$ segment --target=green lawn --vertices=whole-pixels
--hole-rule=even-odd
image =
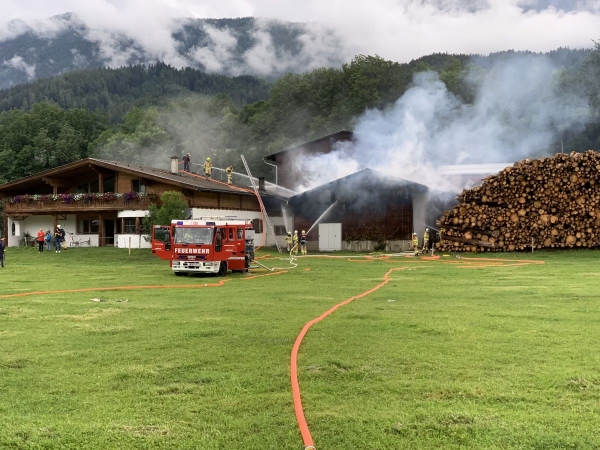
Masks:
[[[297,268],[279,275],[256,278],[241,274],[228,275],[223,286],[211,287],[219,278],[174,277],[167,263],[151,256],[148,250],[78,249],[38,254],[36,249],[8,248],[5,268],[0,270],[0,295],[40,291],[99,287],[97,291],[74,292],[0,298],[0,449],[302,449],[303,445],[294,415],[289,376],[289,359],[292,346],[303,325],[339,302],[380,284],[386,271],[396,266],[410,269],[391,273],[391,282],[367,297],[353,301],[310,329],[299,351],[299,375],[305,414],[317,449],[600,449],[600,251],[570,251],[553,253],[481,255],[498,261],[536,259],[546,264],[469,268],[467,258],[420,261],[409,257],[353,263],[344,258],[299,258]],[[102,286],[176,285],[182,288],[101,291]],[[267,266],[287,266],[287,261],[265,260]]]

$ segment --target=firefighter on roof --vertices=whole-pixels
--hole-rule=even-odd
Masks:
[[[294,231],[293,240],[293,248],[292,250],[294,255],[297,255],[299,242],[298,233],[298,231],[296,230]]]
[[[211,157],[207,157],[205,162],[204,164],[204,168],[206,179],[211,178],[212,168],[212,164],[210,158]]]
[[[300,238],[300,242],[301,254],[303,255],[307,255],[306,238],[306,232],[303,230],[302,230]]]
[[[412,243],[415,257],[419,255],[419,241],[418,236],[416,232],[415,231],[412,235]]]
[[[423,240],[423,244],[422,251],[425,252],[429,250],[429,228],[426,228],[424,233]]]
[[[287,246],[287,250],[289,253],[292,249],[292,236],[291,232],[288,231],[286,237],[285,236],[285,241]]]
[[[232,183],[233,168],[232,165],[231,165],[226,168],[227,180],[228,184],[231,185]]]

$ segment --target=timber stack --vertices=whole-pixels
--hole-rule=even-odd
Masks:
[[[438,222],[440,229],[440,240],[436,247],[442,251],[474,252],[481,251],[517,251],[547,248],[600,247],[600,154],[590,150],[582,153],[558,154],[552,157],[537,159],[527,159],[516,163],[494,176],[487,177],[480,186],[464,191],[456,197],[460,203],[451,210],[445,212]]]

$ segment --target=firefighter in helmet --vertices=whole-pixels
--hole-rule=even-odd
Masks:
[[[207,157],[205,163],[204,162],[204,167],[205,175],[207,179],[211,178],[212,169],[212,165],[210,157]]]
[[[296,230],[294,230],[293,240],[293,244],[292,253],[295,255],[297,255],[299,242],[298,231]]]
[[[287,251],[290,252],[291,252],[292,248],[292,234],[289,230],[285,238],[285,240],[287,247]]]
[[[301,255],[307,255],[306,238],[306,233],[303,229],[300,236],[300,243]]]
[[[426,228],[423,237],[423,245],[422,250],[424,253],[428,251],[429,249],[429,236],[430,238],[429,232],[429,228]]]
[[[418,236],[416,232],[413,232],[412,237],[412,244],[414,252],[414,256],[418,256],[419,254],[419,241]]]
[[[234,166],[230,165],[226,168],[227,180],[229,185],[233,184],[232,183],[233,167]]]

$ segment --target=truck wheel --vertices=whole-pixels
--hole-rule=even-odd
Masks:
[[[174,272],[175,276],[181,276],[184,274],[181,272]]]
[[[216,275],[220,277],[225,275],[227,271],[227,266],[226,262],[221,262],[219,268],[218,274]]]

